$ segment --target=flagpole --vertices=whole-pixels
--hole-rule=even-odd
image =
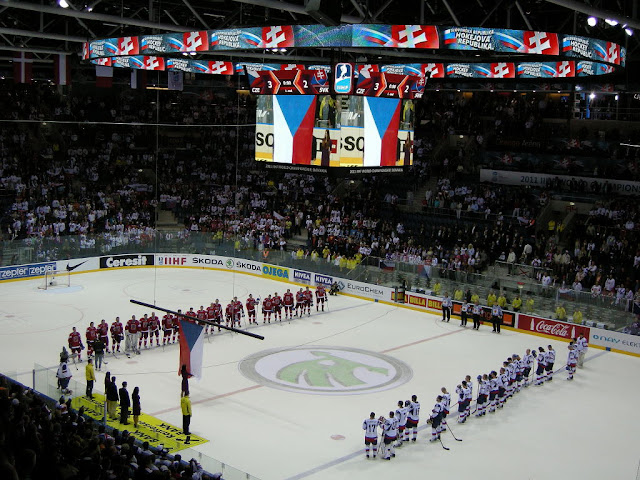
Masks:
[[[158,310],[175,315],[196,323],[202,323],[220,328],[238,333],[262,340],[264,340],[264,336],[231,327],[227,327],[216,322],[211,322],[206,320],[202,320],[180,313],[176,312],[172,310],[163,308],[156,305],[145,303],[134,299],[130,299],[131,303],[143,306],[151,309]]]

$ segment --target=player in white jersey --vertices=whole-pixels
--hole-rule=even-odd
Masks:
[[[499,390],[498,395],[499,404],[498,407],[503,408],[506,401],[506,390],[508,382],[508,376],[506,372],[505,368],[501,368],[499,376],[497,377],[498,381],[498,386]]]
[[[373,458],[376,458],[377,451],[378,435],[378,427],[380,423],[375,417],[375,413],[371,411],[370,417],[364,420],[362,427],[365,432],[365,448],[366,458],[370,458],[370,446],[373,445],[372,449],[373,451]]]
[[[579,352],[576,346],[573,341],[569,343],[568,349],[569,349],[566,368],[568,375],[567,380],[573,380],[574,374],[576,371],[576,367],[578,360],[579,356]]]
[[[489,399],[490,403],[490,407],[489,411],[493,414],[496,410],[496,406],[498,402],[499,386],[499,380],[495,371],[492,371],[489,376],[490,394]]]
[[[407,421],[407,431],[411,429],[412,431],[412,440],[414,443],[417,439],[417,430],[419,420],[420,404],[417,399],[417,395],[412,395],[409,410]]]
[[[395,417],[398,422],[398,440],[396,446],[401,447],[403,443],[405,434],[407,419],[409,411],[409,405],[405,406],[404,401],[400,400],[397,405],[397,408],[395,412]]]
[[[384,454],[383,459],[388,460],[395,456],[395,442],[397,439],[397,435],[398,421],[394,417],[394,412],[390,410],[389,417],[383,421],[384,440]]]
[[[507,359],[508,365],[507,371],[509,376],[508,393],[508,397],[512,397],[515,392],[516,374],[517,374],[516,370],[516,366],[514,357],[510,357]]]
[[[443,400],[442,401],[443,406],[442,417],[440,424],[440,430],[441,432],[446,428],[447,424],[446,418],[449,413],[450,407],[451,395],[444,386],[441,389],[442,394],[441,395]]]
[[[513,357],[516,370],[516,376],[515,391],[520,393],[523,377],[523,371],[524,369],[522,361],[516,353],[511,356]]]
[[[438,395],[436,399],[436,403],[433,408],[429,419],[427,423],[431,424],[432,430],[432,435],[430,439],[430,443],[438,439],[440,435],[440,425],[442,417],[442,396]]]
[[[579,368],[583,368],[584,359],[586,355],[588,347],[588,343],[587,340],[582,333],[574,341],[575,346],[578,353],[578,358],[577,365]]]
[[[553,378],[553,370],[556,354],[556,352],[551,345],[548,345],[548,350],[545,357],[546,363],[545,371],[546,369],[546,374],[543,379],[543,381],[551,381]]]
[[[469,374],[465,378],[466,384],[467,382],[467,386],[468,392],[467,390],[465,391],[466,399],[466,410],[465,421],[470,415],[470,408],[473,396],[473,383]]]
[[[476,418],[481,416],[486,415],[487,401],[490,391],[489,375],[485,374],[483,375],[478,375],[478,390],[477,409]]]
[[[530,383],[529,380],[529,376],[534,363],[534,357],[532,354],[530,349],[527,349],[525,355],[522,360],[523,366],[524,387],[528,387]]]
[[[537,360],[538,364],[536,372],[536,378],[535,385],[538,386],[542,385],[543,378],[545,374],[546,364],[546,355],[545,351],[543,347],[539,347],[537,355]]]
[[[458,423],[463,423],[466,421],[467,407],[467,402],[468,404],[466,393],[467,395],[468,387],[466,381],[463,380],[461,384],[456,387],[456,393],[458,396],[458,410],[459,412]]]

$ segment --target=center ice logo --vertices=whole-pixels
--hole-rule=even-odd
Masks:
[[[391,357],[373,352],[343,347],[315,347],[296,347],[288,349],[273,349],[257,353],[242,360],[238,367],[244,376],[258,383],[275,388],[302,393],[323,394],[359,394],[390,389],[405,383],[413,376],[409,366]]]

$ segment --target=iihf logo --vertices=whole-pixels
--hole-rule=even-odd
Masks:
[[[336,94],[349,94],[352,92],[353,84],[353,65],[349,63],[337,63],[334,68],[334,90]]]

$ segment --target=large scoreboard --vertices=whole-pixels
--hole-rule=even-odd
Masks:
[[[329,94],[330,90],[327,71],[321,70],[300,70],[296,69],[293,70],[257,71],[257,76],[250,86],[251,93],[262,95],[286,95],[290,94],[305,95],[318,95]]]

